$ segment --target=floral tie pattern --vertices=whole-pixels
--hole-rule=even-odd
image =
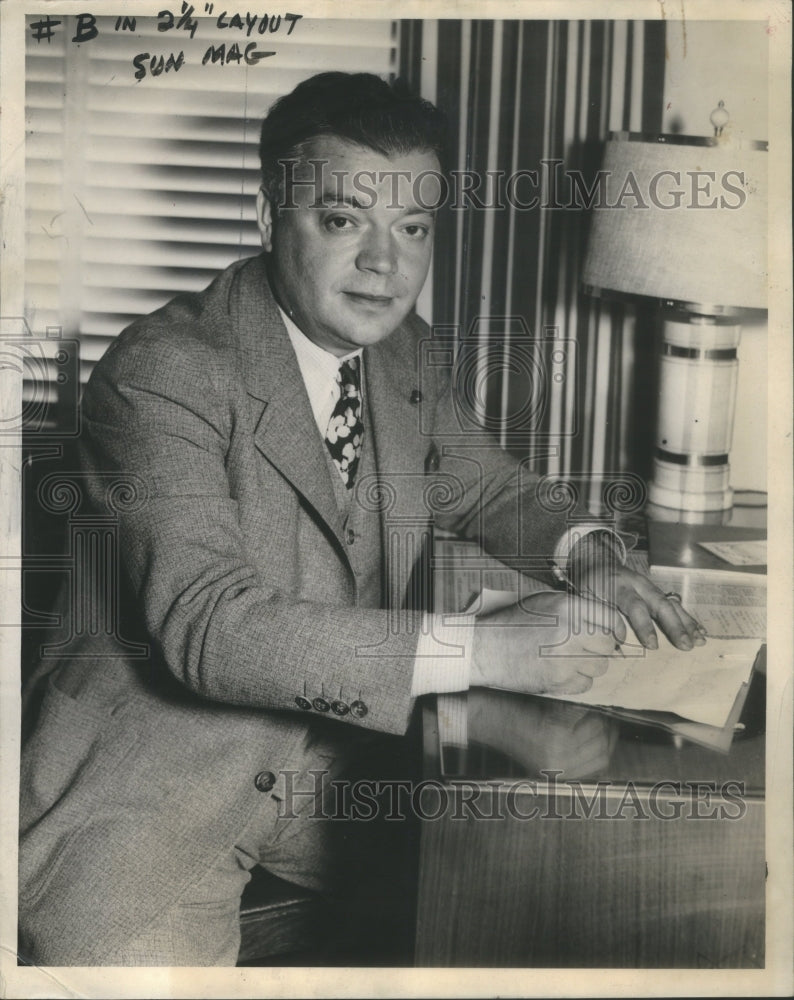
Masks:
[[[341,362],[336,378],[340,388],[340,396],[331,415],[325,437],[325,441],[331,456],[340,473],[347,488],[351,489],[354,483],[362,447],[364,428],[360,418],[361,404],[360,379],[360,356]]]

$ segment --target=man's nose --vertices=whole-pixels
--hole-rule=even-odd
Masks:
[[[380,232],[376,230],[367,234],[356,259],[356,265],[361,270],[372,271],[379,274],[391,274],[397,271],[397,256],[396,249],[392,235],[388,232]]]

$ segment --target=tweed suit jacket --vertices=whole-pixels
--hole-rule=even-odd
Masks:
[[[36,723],[23,751],[20,866],[20,918],[35,912],[40,933],[54,940],[73,917],[76,887],[91,904],[82,916],[85,947],[68,961],[92,965],[95,956],[150,920],[158,902],[148,888],[156,871],[157,895],[174,898],[241,829],[260,800],[253,778],[265,769],[275,774],[300,765],[307,735],[319,713],[298,709],[295,698],[330,694],[366,706],[366,714],[333,718],[341,740],[355,739],[355,729],[403,733],[413,707],[410,692],[418,634],[415,613],[401,608],[408,574],[437,495],[435,523],[478,539],[507,562],[550,552],[565,523],[534,500],[535,478],[497,448],[477,441],[464,448],[451,401],[448,370],[420,366],[427,327],[414,317],[364,354],[365,387],[378,475],[362,478],[353,500],[379,519],[385,546],[400,556],[385,560],[382,593],[362,592],[349,550],[350,541],[297,363],[268,284],[263,254],[228,268],[202,294],[183,296],[124,331],[95,369],[84,398],[83,471],[93,511],[108,512],[108,476],[131,477],[138,495],[113,513],[118,525],[121,570],[117,588],[103,598],[121,606],[119,634],[100,629],[69,646],[69,656],[49,658],[36,676],[45,691]]]

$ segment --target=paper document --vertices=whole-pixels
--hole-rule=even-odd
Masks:
[[[728,564],[736,566],[749,565],[767,565],[767,543],[765,539],[755,541],[702,541],[697,543],[703,548],[717,556]]]
[[[746,699],[750,685],[742,685],[727,723],[722,727],[714,727],[702,723],[685,720],[672,713],[633,710],[610,707],[599,709],[605,711],[615,718],[628,720],[630,722],[655,726],[675,736],[724,753],[730,750],[737,724]]]
[[[689,651],[678,650],[657,630],[659,645],[657,650],[646,650],[627,625],[628,640],[610,660],[610,666],[605,674],[595,679],[591,689],[583,694],[544,695],[583,704],[672,713],[710,726],[721,727],[726,724],[742,685],[748,681],[759,647],[758,639],[729,639],[709,638],[706,644]],[[471,613],[487,613],[516,603],[517,592],[485,590],[468,605]]]
[[[664,591],[674,591],[680,594],[684,606],[703,626],[709,636],[713,638],[754,638],[762,640],[766,639],[766,614],[767,596],[765,576],[738,575],[728,582],[709,571],[697,573],[672,569],[652,568],[651,575],[652,581]]]
[[[692,525],[652,521],[647,524],[651,573],[658,569],[672,569],[696,572],[708,571],[721,574],[757,575],[765,573],[767,548],[766,530],[762,528],[737,527],[718,525]]]
[[[645,650],[628,628],[629,641],[620,647],[620,655],[611,657],[608,672],[595,680],[591,689],[582,695],[545,695],[561,700],[597,706],[669,713],[713,727],[725,727],[743,684],[748,683],[760,643],[766,632],[766,577],[731,574],[695,573],[653,568],[652,577],[660,588],[680,593],[685,607],[696,616],[709,634],[708,642],[689,651],[678,651],[658,630],[659,650]],[[444,609],[484,615],[511,605],[537,591],[552,589],[480,554],[468,543],[446,542],[444,554],[456,572],[439,574],[441,583],[451,580],[452,585],[438,591]],[[460,729],[459,705],[448,704],[448,737]]]
[[[659,634],[659,650],[645,650],[632,635],[632,641],[620,647],[623,654],[610,657],[607,673],[595,679],[590,690],[582,694],[545,696],[584,704],[621,707],[631,709],[670,712],[694,721],[717,727],[723,727],[728,720],[736,698],[743,684],[748,682],[759,647],[756,639],[710,640],[688,652],[676,649],[663,635]]]

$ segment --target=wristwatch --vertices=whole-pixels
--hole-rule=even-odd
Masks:
[[[551,572],[557,581],[575,590],[576,585],[571,572],[571,556],[576,546],[587,537],[596,534],[600,535],[599,541],[608,546],[622,565],[626,565],[627,557],[625,545],[619,535],[610,528],[598,523],[582,523],[571,527],[565,531],[556,544],[551,563]]]

